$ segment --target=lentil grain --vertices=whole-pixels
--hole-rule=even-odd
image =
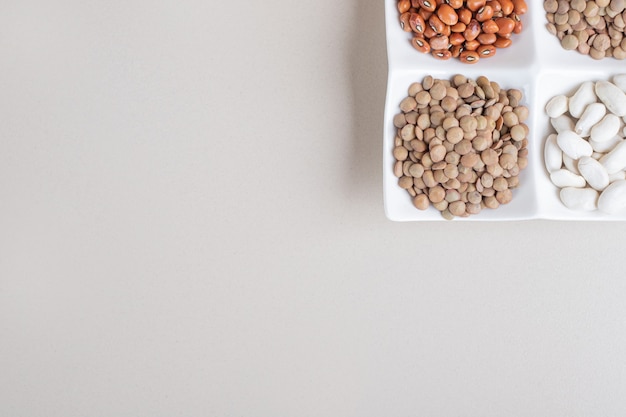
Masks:
[[[519,185],[519,172],[527,166],[527,142],[528,128],[523,122],[528,116],[528,108],[522,105],[523,93],[516,89],[503,90],[498,84],[482,76],[473,80],[457,74],[450,80],[440,80],[427,75],[420,83],[413,83],[409,88],[409,96],[401,101],[399,114],[394,117],[393,123],[399,134],[392,154],[396,160],[393,171],[401,188],[406,189],[417,209],[424,210],[430,205],[439,210],[444,218],[463,217],[479,213],[483,207],[496,208],[511,201],[512,197],[511,189]]]

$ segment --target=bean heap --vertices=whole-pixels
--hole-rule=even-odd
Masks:
[[[597,60],[607,57],[613,57],[621,60],[626,58],[626,0],[597,0],[593,1],[579,0],[546,0],[544,6],[548,22],[546,27],[550,33],[558,37],[563,48],[567,50],[576,50],[582,54],[588,55]]]
[[[400,13],[400,23],[404,31],[413,33],[411,44],[421,53],[431,53],[435,58],[443,60],[458,58],[461,62],[471,64],[478,62],[480,58],[487,58],[496,54],[496,48],[506,48],[512,44],[511,35],[521,33],[523,26],[520,17],[528,10],[525,0],[398,0],[397,6]]]
[[[523,122],[528,118],[528,108],[520,104],[523,97],[522,92],[516,89],[502,90],[499,85],[482,76],[475,80],[456,74],[451,80],[440,80],[427,75],[422,81],[410,84],[407,97],[400,102],[400,112],[392,120],[397,130],[393,152],[395,160],[394,175],[399,178],[398,185],[409,193],[416,208],[426,210],[431,203],[447,220],[457,216],[465,217],[479,212],[485,207],[493,209],[512,200],[512,190],[519,185],[519,172],[527,166],[527,142],[528,128]]]
[[[560,198],[564,205],[572,210],[593,211],[597,209],[611,215],[626,209],[626,128],[626,74],[613,76],[612,82],[602,80],[597,82],[588,81],[581,84],[572,96],[558,95],[549,100],[546,106],[546,112],[556,133],[549,134],[544,149],[544,160],[552,182],[560,189]]]

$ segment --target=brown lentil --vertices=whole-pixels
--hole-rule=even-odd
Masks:
[[[451,80],[442,80],[427,76],[419,83],[413,83],[409,88],[409,95],[400,102],[400,114],[393,117],[393,124],[398,132],[393,150],[394,161],[393,172],[398,179],[399,186],[407,191],[417,209],[424,210],[430,205],[439,210],[444,218],[464,217],[481,212],[482,208],[496,208],[511,201],[513,195],[511,190],[519,186],[519,172],[527,166],[527,143],[528,127],[523,123],[528,116],[528,108],[521,104],[523,97],[522,91],[515,89],[504,90],[496,83],[482,76],[474,80],[456,74]],[[491,0],[490,5],[498,0]]]
[[[512,193],[510,189],[504,189],[506,190],[498,191],[496,194],[496,200],[497,200],[499,204],[507,204],[511,202],[512,200]]]
[[[405,115],[405,119],[407,123],[410,123],[415,124],[418,116],[417,112],[413,111],[411,111]]]
[[[395,115],[393,119],[393,123],[396,128],[400,129],[406,125],[407,123],[406,118],[404,113],[400,113],[396,115]]]
[[[413,97],[409,96],[408,96],[400,103],[400,107],[401,109],[404,113],[408,113],[415,109],[417,107],[417,103],[415,99]]]
[[[424,173],[424,168],[421,164],[417,163],[415,163],[410,166],[408,170],[409,175],[410,175],[415,178],[421,178]]]
[[[419,194],[413,199],[413,203],[416,208],[420,210],[425,210],[429,207],[430,202],[428,198],[429,197],[424,194]]]
[[[614,58],[619,60],[626,59],[626,52],[623,43],[626,38],[626,29],[624,21],[626,2],[622,0],[545,0],[543,4],[548,23],[546,27],[550,33],[558,38],[562,47],[566,50],[575,50],[594,59]]]

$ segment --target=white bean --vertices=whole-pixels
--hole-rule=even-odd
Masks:
[[[579,87],[572,97],[570,97],[568,102],[569,106],[569,111],[572,116],[576,118],[581,116],[586,106],[597,101],[595,92],[594,91],[594,83],[591,81],[587,81],[580,85]]]
[[[596,160],[590,157],[581,157],[578,161],[578,169],[581,175],[586,181],[588,185],[597,190],[601,191],[609,185],[609,176],[606,170],[602,164]]]
[[[554,118],[558,117],[562,115],[567,112],[568,108],[568,97],[564,95],[557,95],[548,101],[546,108],[546,112],[549,117]]]
[[[623,140],[621,136],[617,135],[607,141],[603,142],[597,142],[593,140],[588,141],[592,147],[595,152],[601,153],[605,153],[610,151]]]
[[[577,175],[566,169],[561,169],[551,173],[550,178],[554,185],[561,188],[566,187],[576,187],[581,188],[586,186],[586,181],[581,175]]]
[[[599,161],[605,168],[610,175],[626,168],[626,141],[621,141],[614,149],[603,157]]]
[[[595,83],[595,91],[598,97],[606,106],[609,111],[620,117],[626,116],[626,93],[611,82],[601,80]]]
[[[557,170],[561,168],[563,160],[563,153],[556,143],[557,134],[550,134],[546,140],[546,143],[544,149],[544,159],[546,168],[549,173]]]
[[[563,115],[550,119],[552,125],[558,134],[563,131],[574,131],[575,126],[575,122],[567,115],[563,114]]]
[[[603,119],[592,127],[590,133],[590,137],[592,141],[599,142],[604,142],[609,140],[616,136],[619,132],[621,126],[621,122],[620,118],[610,113],[605,115]]]
[[[545,110],[555,131],[546,138],[544,149],[544,162],[553,184],[561,189],[559,195],[561,200],[566,207],[576,210],[592,211],[597,209],[610,214],[626,211],[626,73],[614,75],[610,81],[588,81],[580,84],[573,95],[555,95],[546,103]]]
[[[557,134],[557,143],[563,152],[574,159],[578,159],[582,156],[591,156],[593,149],[588,142],[572,131],[564,131]]]
[[[615,181],[620,180],[626,179],[626,172],[624,171],[619,171],[617,172],[609,175],[609,180],[611,183]]]
[[[617,180],[609,185],[600,195],[598,202],[598,209],[603,212],[610,214],[616,214],[626,209],[626,180]]]
[[[626,92],[626,74],[618,74],[613,77],[613,84],[614,84],[623,91]]]
[[[575,132],[582,137],[588,137],[593,126],[600,122],[606,114],[607,109],[604,104],[600,103],[592,103],[586,107],[583,113],[575,125]]]
[[[588,211],[593,211],[597,209],[597,202],[599,194],[596,190],[589,188],[583,188],[567,187],[560,190],[560,198],[564,205],[570,209]]]
[[[564,167],[570,171],[580,176],[580,172],[578,170],[577,165],[577,161],[565,154],[563,154],[562,158]]]

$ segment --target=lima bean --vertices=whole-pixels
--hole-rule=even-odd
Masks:
[[[569,107],[569,111],[572,116],[578,119],[582,114],[587,105],[591,104],[597,101],[596,94],[594,90],[594,84],[591,80],[586,82],[582,83],[572,97],[571,96],[568,103]]]
[[[584,188],[566,187],[561,189],[559,194],[561,200],[565,206],[573,210],[592,211],[597,209],[597,202],[599,194],[596,190],[589,188]]]
[[[626,73],[624,74],[619,74],[614,76],[612,81],[616,86],[626,93]]]
[[[547,115],[551,118],[555,118],[560,116],[567,112],[568,108],[568,97],[564,95],[557,95],[548,101],[546,107],[546,111]]]
[[[566,187],[574,187],[581,188],[586,186],[586,181],[582,176],[574,174],[574,173],[566,169],[560,169],[555,171],[550,174],[550,178],[554,185],[561,188]]]
[[[611,151],[611,150],[623,140],[621,136],[617,135],[607,141],[603,142],[597,142],[593,140],[588,141],[592,147],[595,152],[604,153]]]
[[[567,115],[563,114],[563,115],[550,119],[551,124],[558,134],[564,131],[574,131],[575,127],[574,121]]]
[[[614,84],[607,81],[599,80],[595,85],[595,92],[598,97],[606,106],[609,111],[620,117],[626,116],[626,93]]]
[[[626,180],[617,180],[609,185],[600,195],[598,202],[598,208],[599,210],[608,214],[616,214],[626,209]]]
[[[589,143],[573,131],[564,131],[557,134],[557,144],[565,154],[574,159],[578,159],[583,156],[591,156],[593,149]]]
[[[621,141],[618,145],[613,148],[610,152],[600,159],[600,162],[605,168],[609,174],[613,174],[617,172],[626,168],[626,141]]]
[[[561,168],[563,160],[563,153],[559,147],[556,141],[557,135],[552,133],[546,140],[546,144],[544,150],[544,160],[547,171],[551,173]]]
[[[620,130],[621,124],[620,118],[610,112],[609,114],[605,115],[603,119],[592,127],[590,131],[590,137],[592,141],[599,142],[604,142],[608,141],[616,136]]]
[[[601,121],[606,114],[607,109],[604,104],[600,103],[592,103],[587,106],[583,112],[579,119],[575,125],[575,132],[582,137],[588,137],[593,126]]]
[[[578,162],[577,167],[581,175],[591,187],[599,191],[601,191],[609,185],[609,176],[603,165],[595,159],[591,157],[581,157]]]

